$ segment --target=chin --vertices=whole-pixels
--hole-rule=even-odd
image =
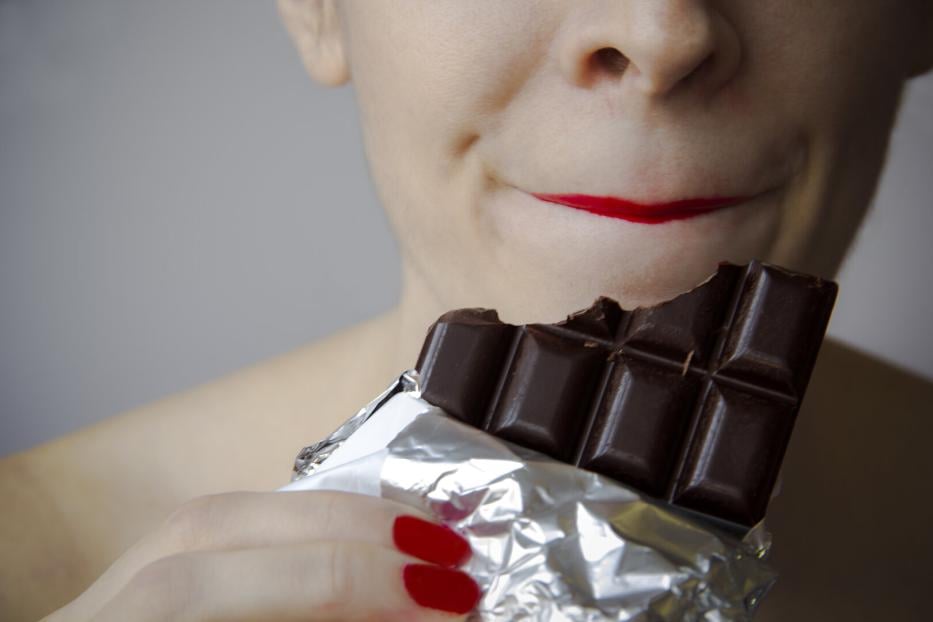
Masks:
[[[743,264],[753,259],[771,261],[780,226],[783,200],[777,193],[764,195],[757,200],[689,218],[656,224],[639,224],[544,202],[511,189],[502,189],[469,206],[474,212],[463,227],[446,227],[447,242],[426,247],[420,261],[437,299],[446,309],[473,307],[495,308],[503,321],[514,323],[556,322],[575,311],[589,307],[599,296],[611,297],[626,309],[657,304],[694,288],[715,273],[720,262]]]
[[[482,302],[463,306],[484,306],[498,309],[503,320],[513,322],[554,322],[579,309],[586,308],[599,296],[609,296],[628,309],[656,304],[674,297],[693,288],[715,273],[720,261],[743,264],[753,259],[770,260],[777,224],[777,210],[735,210],[655,227],[612,221],[588,214],[575,214],[567,210],[546,215],[531,224],[510,221],[506,214],[496,239],[501,240],[495,247],[483,249],[483,254],[494,258],[495,267],[485,273],[493,276],[476,281],[475,275],[464,275],[461,291],[474,292],[469,298]]]

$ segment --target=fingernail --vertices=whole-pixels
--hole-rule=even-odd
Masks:
[[[461,536],[445,525],[440,525],[412,516],[403,515],[396,518],[393,527],[393,539],[396,547],[402,552],[422,560],[443,566],[454,567],[464,564],[471,557],[471,549],[469,543]]]
[[[481,595],[479,587],[473,579],[459,570],[426,564],[409,564],[404,567],[403,574],[406,589],[415,602],[420,606],[458,614],[468,613],[478,604]]]

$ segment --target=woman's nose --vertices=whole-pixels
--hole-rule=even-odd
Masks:
[[[738,36],[730,23],[704,0],[599,0],[592,3],[580,3],[575,14],[567,21],[560,53],[561,69],[569,80],[579,86],[589,87],[601,81],[626,81],[644,95],[655,98],[668,95],[689,82],[698,83],[705,89],[715,89],[727,82],[736,71],[741,55]]]

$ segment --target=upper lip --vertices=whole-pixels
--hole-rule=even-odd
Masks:
[[[530,193],[538,199],[588,211],[592,213],[638,222],[651,223],[687,218],[734,205],[749,200],[750,196],[732,196],[692,197],[663,202],[645,203],[612,196],[599,196],[580,194],[552,194]]]

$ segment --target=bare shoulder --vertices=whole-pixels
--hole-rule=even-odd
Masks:
[[[928,525],[933,524],[933,503],[929,496],[933,465],[930,441],[933,436],[933,382],[838,343],[826,342],[820,356],[785,459],[782,490],[771,506],[768,521],[774,533],[774,561],[780,572],[778,584],[762,606],[762,620],[796,620],[927,619],[925,570],[933,563],[933,537]]]
[[[323,436],[385,387],[389,379],[374,352],[386,345],[385,315],[322,340],[204,385],[104,421],[93,426],[0,461],[0,491],[5,507],[0,517],[0,615],[3,619],[33,619],[74,598],[131,544],[156,527],[175,508],[194,496],[234,490],[271,490],[288,482],[291,464],[298,449]],[[17,601],[32,610],[17,610]]]

